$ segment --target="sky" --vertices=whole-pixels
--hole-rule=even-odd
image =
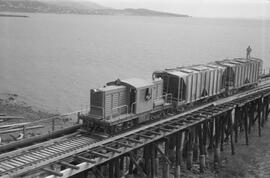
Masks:
[[[222,18],[266,18],[270,18],[270,0],[88,0],[108,7],[115,8],[147,8],[152,10],[156,10],[175,13],[184,14],[190,15],[196,17],[208,17],[213,18],[217,17]]]

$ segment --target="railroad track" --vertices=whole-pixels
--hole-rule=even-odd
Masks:
[[[88,169],[97,165],[105,162],[115,157],[128,152],[141,146],[159,139],[165,136],[198,123],[206,119],[208,116],[220,113],[233,108],[238,104],[256,98],[260,98],[261,94],[270,92],[270,84],[263,84],[252,90],[241,93],[231,97],[222,99],[219,101],[217,106],[212,106],[218,102],[209,103],[205,106],[199,107],[188,111],[141,127],[103,140],[97,140],[83,135],[79,135],[36,148],[28,149],[26,146],[22,151],[12,155],[4,156],[0,156],[0,177],[6,178],[9,177],[19,176],[29,172],[60,161],[77,154],[76,159],[80,159],[85,164],[83,169]],[[64,172],[68,175],[72,174],[70,172],[72,165],[69,165],[69,171]],[[78,171],[82,170],[74,165],[73,169],[79,169]],[[73,176],[76,172],[76,171],[72,171]],[[90,157],[83,154],[87,153]],[[59,176],[63,174],[59,172]],[[262,92],[259,94],[256,92]]]
[[[71,138],[59,141],[48,145],[42,146],[28,150],[25,150],[17,154],[8,156],[3,158],[0,158],[0,176],[7,175],[13,172],[19,171],[23,169],[38,163],[42,162],[46,162],[46,160],[49,160],[53,158],[58,155],[62,155],[68,153],[69,153],[80,148],[84,147],[97,141],[92,138],[80,135],[78,135]]]

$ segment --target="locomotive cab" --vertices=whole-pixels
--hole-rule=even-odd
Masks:
[[[130,78],[132,79],[123,80],[119,80],[115,81],[119,83],[116,84],[124,86],[127,88],[129,100],[128,104],[129,108],[129,112],[133,114],[138,114],[153,110],[153,101],[152,94],[154,89],[154,85],[153,82],[144,80],[139,78]],[[106,84],[108,85],[113,84],[114,82],[110,83]]]

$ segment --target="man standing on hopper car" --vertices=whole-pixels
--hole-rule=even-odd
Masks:
[[[248,48],[245,50],[247,51],[246,58],[249,59],[250,59],[250,54],[252,50],[252,49],[249,45]]]

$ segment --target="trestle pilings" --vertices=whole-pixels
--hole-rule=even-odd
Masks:
[[[221,164],[221,154],[228,145],[232,155],[236,154],[235,144],[239,142],[239,136],[244,137],[245,143],[247,145],[251,144],[249,138],[250,134],[255,129],[258,133],[258,137],[262,136],[262,128],[267,120],[269,115],[269,96],[263,96],[259,98],[245,103],[237,105],[233,108],[212,117],[209,117],[203,121],[197,124],[179,131],[171,135],[146,145],[136,150],[113,159],[103,165],[98,166],[91,169],[92,174],[91,175],[96,178],[102,177],[117,178],[122,177],[133,178],[135,174],[142,175],[139,177],[154,178],[160,177],[167,178],[171,177],[180,178],[182,169],[194,170],[194,164],[199,165],[199,170],[202,174],[206,168],[212,168],[218,171]]]

